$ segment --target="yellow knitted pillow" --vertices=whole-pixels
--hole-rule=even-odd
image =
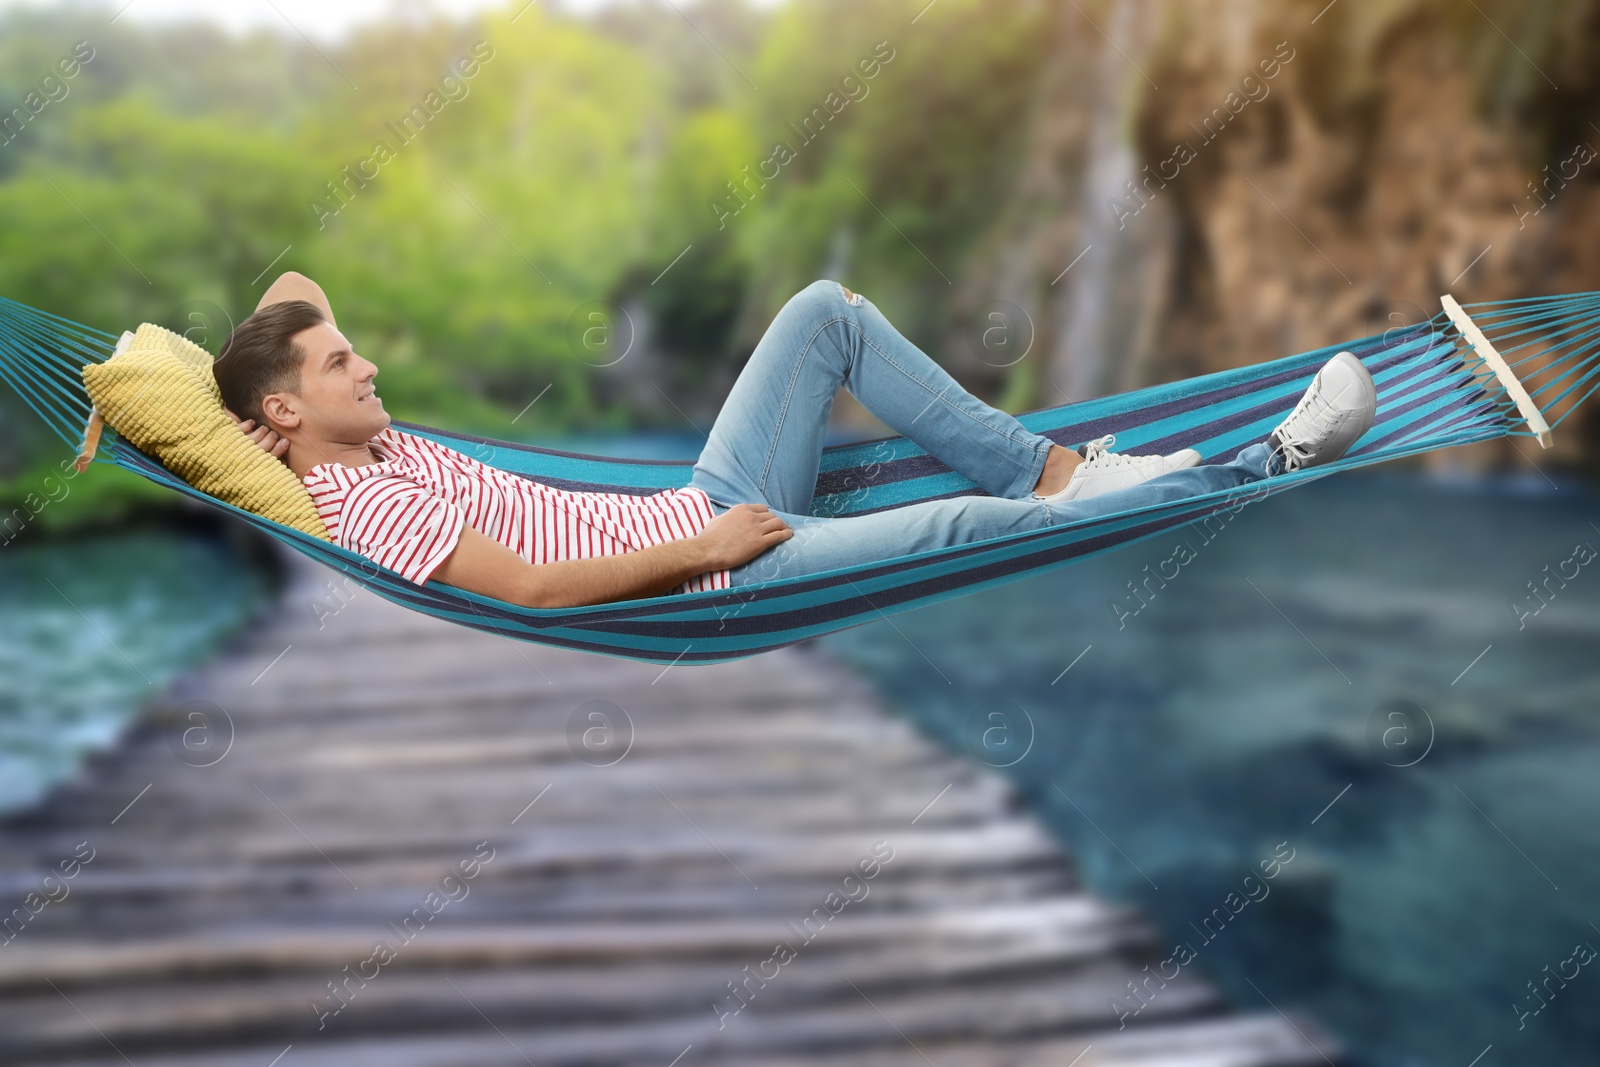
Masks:
[[[82,372],[87,391],[102,419],[134,446],[159,460],[167,469],[196,489],[241,508],[325,540],[331,540],[304,485],[291,469],[250,440],[226,414],[212,371],[212,355],[185,338],[147,322],[138,328],[126,350],[101,363],[85,366]]]

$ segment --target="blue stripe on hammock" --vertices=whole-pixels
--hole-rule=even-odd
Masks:
[[[1477,385],[1457,352],[1433,330],[1417,329],[1145,389],[1025,414],[1020,421],[1031,431],[1072,443],[1115,431],[1120,451],[1195,447],[1223,462],[1243,445],[1263,438],[1297,400],[1315,371],[1333,350],[1351,349],[1364,359],[1379,385],[1381,403],[1374,427],[1339,462],[1231,489],[1044,529],[814,575],[715,592],[684,594],[560,611],[522,608],[432,582],[421,588],[353,553],[202,495],[108,431],[105,447],[113,461],[180,492],[231,512],[397,603],[473,628],[556,646],[658,662],[714,662],[739,658],[1015,579],[1023,574],[1095,555],[1216,514],[1246,495],[1265,497],[1332,473],[1454,444],[1504,435],[1510,426],[1501,408]],[[886,438],[825,449],[815,512],[837,502],[856,515],[923,500],[980,493],[971,483],[904,438]],[[692,462],[612,459],[497,441],[399,422],[399,426],[516,473],[569,489],[647,493],[688,484]],[[861,468],[888,454],[869,478]]]
[[[548,644],[658,662],[716,662],[752,655],[821,634],[871,622],[884,615],[933,603],[1010,581],[1027,572],[1068,563],[1159,533],[1218,510],[1216,505],[1165,521],[1107,533],[1087,542],[1043,545],[1026,554],[990,551],[981,563],[968,558],[949,561],[941,573],[924,569],[920,578],[881,590],[857,580],[866,597],[850,587],[835,594],[827,588],[804,604],[791,594],[769,603],[755,602],[766,610],[759,616],[744,612],[723,620],[714,615],[680,612],[673,618],[589,627],[580,626],[532,633],[516,627],[515,619],[498,619],[429,607],[431,612],[480,629],[524,637]],[[1334,472],[1320,469],[1308,473],[1307,480]],[[1276,493],[1290,487],[1284,484],[1270,491]],[[688,625],[698,617],[700,626]]]
[[[1119,451],[1171,451],[1188,446],[1229,459],[1245,443],[1262,438],[1301,395],[1329,349],[1262,364],[1282,369],[1255,378],[1234,369],[1117,396],[1034,412],[1020,418],[1026,428],[1059,441],[1076,442],[1112,432],[1119,433]],[[865,514],[917,501],[978,494],[981,489],[905,438],[882,438],[824,449],[812,514],[827,516]],[[645,494],[689,484],[693,462],[607,459],[527,445],[513,445],[396,421],[398,427],[437,440],[505,470],[567,490]],[[1342,347],[1389,352],[1371,363],[1375,381],[1384,378],[1387,368],[1407,363],[1413,373],[1447,347],[1413,353],[1431,334],[1418,339],[1384,344],[1381,336]],[[1097,414],[1135,396],[1148,396],[1148,402],[1107,415]],[[1197,428],[1191,414],[1204,409],[1212,421]],[[1265,399],[1260,396],[1265,386],[1277,384],[1288,387]],[[870,476],[861,474],[863,464],[877,468]],[[1236,431],[1227,437],[1216,436],[1219,429]]]
[[[1079,432],[1073,443],[1108,432],[1135,430],[1150,416],[1163,418],[1257,391],[1264,385],[1308,380],[1320,362],[1312,354],[1282,358],[1259,366],[1278,369],[1276,374],[1251,375],[1252,368],[1223,370],[1176,383],[1167,383],[1130,393],[1038,410],[1018,417],[1028,430],[1061,440]],[[513,473],[532,474],[542,481],[562,488],[581,487],[587,490],[650,491],[687,485],[693,462],[686,460],[609,459],[527,445],[514,444],[396,421],[401,428],[438,440],[473,456],[474,450],[456,442],[468,442],[497,450],[495,466]],[[824,448],[820,469],[824,475],[855,469],[872,459],[872,450],[887,443],[896,451],[886,466],[909,464],[918,477],[917,467],[945,472],[949,469],[908,439],[890,437]],[[1149,401],[1129,409],[1128,400],[1145,396]],[[1296,399],[1303,385],[1287,394]],[[819,479],[819,487],[826,491],[826,477]]]
[[[1231,505],[1233,497],[1252,492],[1265,496],[1376,458],[1347,457],[1336,464],[1160,506],[1163,514],[1128,512],[1077,523],[789,581],[722,592],[682,595],[558,612],[522,609],[432,583],[419,588],[349,552],[290,530],[285,539],[392,600],[463,625],[553,645],[658,662],[714,662],[751,655],[817,634],[872,621],[884,613],[929,603],[1013,579],[1019,574],[1096,554],[1207,516]],[[225,507],[172,478],[158,465],[134,451],[128,465],[193,496]],[[238,509],[230,509],[266,531],[284,536],[283,528]],[[1452,443],[1498,435],[1501,431],[1480,426]],[[1394,453],[1405,454],[1440,447],[1436,441]],[[133,452],[118,440],[113,448]]]

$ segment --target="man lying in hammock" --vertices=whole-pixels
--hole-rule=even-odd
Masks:
[[[462,589],[529,607],[563,608],[688,591],[716,590],[898,557],[1182,498],[1332,461],[1343,454],[1374,422],[1377,390],[1358,358],[1342,352],[1324,365],[1300,401],[1266,440],[1245,446],[1227,463],[1201,465],[1196,450],[1137,456],[1113,452],[1110,433],[1072,450],[1026,430],[1016,419],[977,400],[896,330],[869,301],[832,281],[816,281],[787,301],[757,346],[717,418],[687,487],[646,496],[566,491],[490,467],[445,446],[393,428],[373,385],[378,367],[357,354],[337,328],[327,297],[314,282],[293,272],[276,280],[253,313],[230,335],[213,367],[223,400],[244,431],[303,479],[333,541],[420,584],[433,578]],[[990,494],[919,502],[860,516],[828,518],[809,515],[829,412],[841,384],[878,418]]]

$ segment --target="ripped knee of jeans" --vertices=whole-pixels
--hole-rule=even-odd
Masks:
[[[864,298],[859,294],[854,293],[839,283],[835,283],[839,289],[846,302],[853,306],[860,306]]]

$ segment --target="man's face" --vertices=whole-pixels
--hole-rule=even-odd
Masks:
[[[287,408],[299,416],[297,429],[325,441],[354,444],[363,443],[387,427],[391,420],[374,390],[373,380],[379,368],[353,352],[349,341],[331,324],[323,323],[295,334],[294,342],[304,354],[299,395],[279,394]]]

